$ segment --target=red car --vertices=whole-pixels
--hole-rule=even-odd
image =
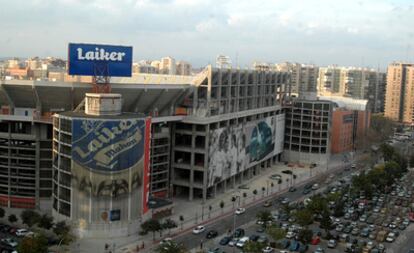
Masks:
[[[318,245],[320,242],[320,238],[321,237],[317,236],[313,238],[311,242],[312,245]]]
[[[408,214],[408,218],[412,223],[414,220],[414,212],[409,212]]]

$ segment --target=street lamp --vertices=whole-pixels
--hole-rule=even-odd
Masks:
[[[236,213],[233,209],[233,234],[235,233],[236,225]],[[239,201],[239,207],[240,205],[240,197],[239,195],[235,195],[237,196],[233,196],[237,199],[238,197]],[[235,251],[235,247],[234,245],[232,252],[234,253]]]

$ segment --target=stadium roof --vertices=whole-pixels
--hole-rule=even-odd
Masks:
[[[123,99],[123,111],[130,112],[148,113],[157,110],[160,116],[171,115],[170,111],[172,106],[181,102],[184,97],[192,91],[192,76],[179,76],[159,75],[143,74],[128,78],[111,78],[111,92],[121,94]],[[86,93],[91,91],[93,85],[84,83],[22,80],[4,80],[0,82],[0,105],[8,105],[12,107],[25,108],[35,108],[39,109],[43,112],[51,112],[70,111],[82,104]]]

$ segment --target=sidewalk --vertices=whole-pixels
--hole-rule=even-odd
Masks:
[[[127,237],[106,239],[95,239],[91,238],[79,240],[71,246],[71,252],[104,252],[104,244],[109,244],[113,252],[131,253],[136,252],[136,247],[144,241],[145,245],[145,250],[140,249],[139,252],[149,252],[152,247],[157,245],[160,240],[166,237],[173,237],[191,230],[195,225],[205,224],[232,214],[234,211],[233,203],[237,208],[239,199],[234,204],[231,200],[232,196],[240,196],[240,206],[250,206],[256,203],[275,196],[286,191],[294,182],[294,185],[302,184],[310,179],[327,172],[327,166],[318,166],[312,169],[307,166],[303,168],[295,167],[289,167],[283,164],[278,164],[272,167],[262,170],[260,174],[245,182],[244,185],[248,185],[248,189],[228,189],[227,192],[218,195],[213,199],[209,199],[203,205],[201,199],[196,199],[190,202],[186,199],[178,198],[174,199],[175,206],[173,216],[167,217],[177,222],[178,227],[170,230],[172,234],[168,235],[168,231],[164,231],[163,236],[161,238],[158,232],[155,237],[157,241],[153,242],[152,233],[142,236],[136,235],[131,235]],[[342,153],[331,157],[329,164],[329,171],[344,165]],[[291,175],[285,174],[280,172],[287,169],[291,170],[298,177],[291,183]],[[278,185],[277,181],[268,177],[273,174],[278,174],[282,176],[282,184]],[[185,218],[181,228],[179,218],[181,215]],[[224,209],[220,208],[220,201],[224,201]],[[255,189],[257,190],[257,195],[252,194]],[[261,191],[264,186],[266,191]],[[244,198],[243,193],[248,195]],[[211,211],[208,210],[211,205]],[[273,182],[273,187],[270,186]],[[117,250],[113,251],[114,247]]]

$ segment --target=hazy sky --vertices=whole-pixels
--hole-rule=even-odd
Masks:
[[[216,55],[221,54],[230,56],[234,65],[249,66],[254,60],[269,62],[294,61],[324,65],[329,64],[382,67],[395,60],[414,60],[414,0],[231,0],[0,0],[0,56],[53,56],[66,57],[68,42],[88,42],[133,45],[135,59],[156,59],[167,55],[192,62],[196,66],[203,66],[209,63],[214,63]]]

